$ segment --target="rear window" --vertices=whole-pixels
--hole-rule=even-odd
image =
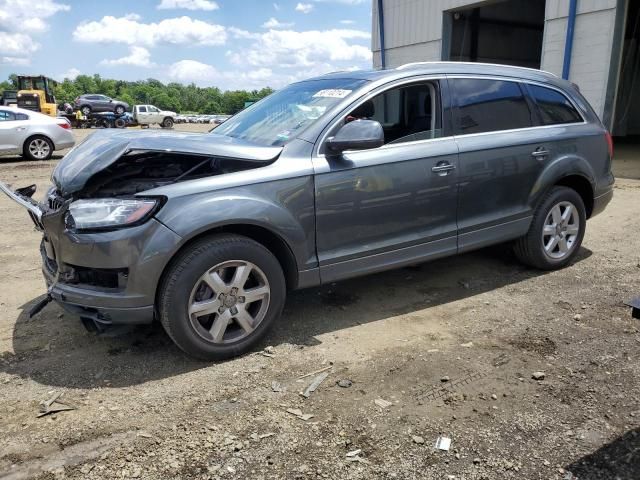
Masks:
[[[565,95],[555,90],[544,87],[533,85],[527,85],[531,95],[538,107],[543,125],[547,125],[571,123],[582,122],[582,118]]]
[[[533,125],[530,109],[520,87],[517,82],[483,79],[452,79],[456,99],[458,112],[457,131],[461,134],[479,133],[530,127]]]

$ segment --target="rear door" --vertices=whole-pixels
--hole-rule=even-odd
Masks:
[[[326,282],[454,253],[457,249],[456,226],[458,152],[456,143],[444,126],[449,123],[443,119],[443,105],[449,106],[445,80],[433,79],[401,84],[391,87],[382,88],[343,113],[326,134],[333,135],[344,123],[358,119],[371,119],[382,123],[386,145],[373,149],[344,152],[340,155],[325,155],[322,150],[314,159],[316,199],[317,247],[322,281]],[[450,114],[447,106],[444,116]]]
[[[459,149],[459,185],[458,208],[459,252],[519,237],[527,232],[532,216],[532,207],[529,203],[530,194],[539,175],[548,159],[549,145],[543,129],[539,128],[539,120],[534,107],[526,95],[525,87],[517,80],[506,78],[452,76],[448,78],[453,93],[455,138]]]

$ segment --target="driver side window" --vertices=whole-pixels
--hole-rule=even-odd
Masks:
[[[386,91],[365,102],[352,111],[345,119],[346,123],[358,119],[368,119],[377,121],[382,125],[385,138],[385,144],[396,144],[436,138],[443,136],[442,121],[438,83],[429,81],[398,87]]]

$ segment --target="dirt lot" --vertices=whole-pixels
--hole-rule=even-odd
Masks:
[[[454,258],[291,294],[283,317],[257,352],[224,363],[206,364],[185,358],[158,326],[113,331],[100,337],[86,332],[79,322],[53,304],[29,321],[27,310],[44,295],[38,250],[39,239],[24,211],[5,198],[1,199],[0,257],[5,273],[0,280],[0,478],[145,479],[271,478],[386,479],[640,479],[640,324],[621,303],[640,293],[640,180],[619,179],[611,206],[590,222],[578,262],[563,271],[544,273],[523,268],[503,245]],[[21,186],[35,181],[42,193],[56,161],[29,163],[16,158],[0,158],[0,179]],[[58,392],[77,409],[38,418],[39,402]],[[299,394],[316,376],[298,377],[328,367],[329,376],[307,400]],[[452,439],[450,451],[435,450],[434,445],[440,435]],[[304,420],[286,409],[297,409],[314,417]],[[544,371],[544,380],[534,380],[531,374]],[[339,380],[351,380],[351,386],[337,386]]]

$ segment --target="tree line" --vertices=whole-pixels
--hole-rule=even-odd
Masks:
[[[54,92],[58,105],[67,102],[72,104],[75,98],[83,94],[101,94],[126,102],[131,105],[140,104],[152,104],[162,109],[183,113],[218,114],[234,114],[243,108],[246,102],[255,101],[274,92],[269,87],[258,90],[248,91],[244,90],[222,91],[216,87],[199,87],[192,83],[188,85],[177,83],[164,84],[158,80],[150,78],[146,80],[136,81],[126,81],[102,78],[98,73],[92,76],[86,75],[79,75],[73,80],[67,78],[54,84]],[[0,96],[4,90],[17,90],[17,77],[13,73],[6,81],[0,82]]]

